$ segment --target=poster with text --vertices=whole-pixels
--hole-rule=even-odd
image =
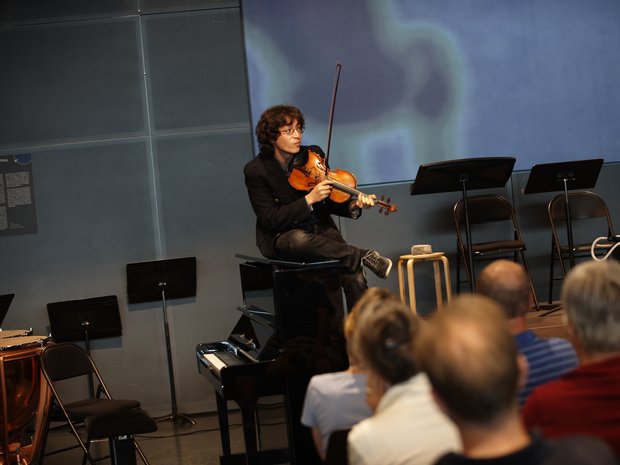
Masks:
[[[17,155],[8,155],[0,156],[0,236],[7,235],[33,233],[37,233],[37,226],[33,187],[32,164],[32,158],[30,154],[21,154]]]

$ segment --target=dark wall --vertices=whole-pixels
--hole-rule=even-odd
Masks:
[[[168,301],[178,405],[185,413],[214,409],[212,390],[197,372],[194,351],[196,344],[226,338],[237,318],[235,307],[242,301],[235,253],[254,255],[254,218],[245,191],[241,169],[253,152],[239,6],[237,1],[66,1],[56,2],[8,0],[0,4],[0,55],[3,59],[0,80],[0,155],[31,154],[38,233],[0,236],[0,294],[17,294],[3,325],[4,329],[33,328],[34,334],[48,334],[47,303],[113,294],[118,296],[123,327],[123,337],[92,341],[93,355],[117,397],[137,397],[154,414],[166,414],[170,407],[161,303],[127,304],[125,267],[127,263],[188,256],[197,257],[198,290],[195,298]],[[395,260],[415,243],[431,243],[435,250],[445,250],[454,264],[454,234],[451,218],[452,205],[460,198],[458,193],[409,196],[409,183],[374,186],[366,190],[391,197],[400,210],[387,218],[368,210],[359,221],[342,221],[343,233],[352,243],[381,250]],[[520,171],[502,191],[515,203],[528,246],[538,291],[544,295],[549,251],[549,233],[545,208],[551,194],[521,195],[528,174]],[[619,165],[605,166],[595,189],[608,200],[616,223],[620,224],[618,190]],[[385,283],[369,276],[370,284],[399,290],[396,272]],[[432,306],[432,291],[423,283],[418,289],[422,305]],[[422,269],[421,284],[430,274]]]

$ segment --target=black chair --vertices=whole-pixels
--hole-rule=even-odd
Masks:
[[[614,235],[612,220],[605,201],[597,195],[589,191],[578,191],[568,193],[568,200],[571,222],[570,226],[573,237],[573,258],[591,258],[591,246],[595,239],[601,236],[610,237]],[[563,279],[570,267],[570,252],[568,244],[568,235],[566,223],[566,194],[559,194],[548,203],[548,214],[552,230],[551,244],[548,303],[551,304],[553,300],[553,293],[554,281]],[[600,256],[606,254],[613,244],[601,241],[595,248],[595,255]],[[560,265],[561,275],[555,276],[555,264],[558,260]],[[568,259],[569,265],[565,265]]]
[[[540,308],[525,255],[526,246],[521,236],[520,230],[512,206],[504,197],[497,195],[482,195],[469,197],[467,203],[470,228],[472,237],[471,242],[473,265],[478,261],[509,257],[514,261],[518,261],[519,256],[528,276],[536,310]],[[470,287],[473,288],[475,270],[470,269],[469,264],[465,225],[466,227],[464,200],[462,199],[454,205],[453,214],[457,239],[456,269],[457,293],[460,293],[460,284],[465,281],[461,279],[461,262],[464,266]]]
[[[92,465],[96,462],[89,450],[92,439],[109,438],[113,464],[135,464],[135,451],[137,451],[144,463],[148,465],[148,461],[140,448],[133,438],[133,434],[152,432],[158,430],[155,422],[140,406],[138,400],[121,400],[113,399],[98,370],[91,358],[82,348],[72,343],[62,343],[47,345],[41,353],[40,360],[41,370],[51,389],[54,401],[54,407],[60,411],[84,452],[83,464],[88,460]],[[97,386],[95,397],[68,402],[63,395],[72,380],[81,378],[85,380],[93,376]],[[83,439],[77,430],[81,423],[85,427],[86,439]]]
[[[332,432],[329,436],[324,463],[326,465],[348,465],[348,449],[347,442],[350,429],[346,429],[344,430],[337,430]]]

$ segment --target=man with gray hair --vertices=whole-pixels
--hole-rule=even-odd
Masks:
[[[566,309],[569,327],[580,361],[581,366],[558,379],[534,390],[525,405],[523,416],[527,427],[540,429],[547,437],[558,437],[578,433],[596,436],[608,442],[620,457],[620,263],[608,260],[603,262],[593,261],[579,264],[568,273],[562,289],[562,300]]]
[[[524,355],[528,363],[528,372],[526,381],[519,392],[519,403],[522,407],[533,388],[558,378],[562,375],[578,366],[577,356],[570,342],[562,338],[540,338],[527,327],[526,314],[532,304],[530,285],[527,273],[521,264],[505,259],[501,259],[492,262],[481,271],[477,281],[477,293],[488,297],[500,304],[508,320],[510,330],[515,339],[519,352]]]

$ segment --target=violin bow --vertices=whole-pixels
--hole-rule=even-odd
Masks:
[[[335,107],[338,87],[342,65],[341,63],[337,61],[336,66],[336,74],[334,84],[331,104],[328,119],[328,128],[326,150],[324,161],[325,168],[329,171],[329,159],[332,131]],[[396,206],[390,204],[391,200],[388,197],[387,202],[382,195],[381,199],[377,199],[376,201],[379,206],[379,212],[385,215],[395,212],[397,210]],[[349,193],[353,195],[358,195],[362,193],[354,189]],[[348,190],[340,188],[346,192]]]
[[[328,119],[328,128],[326,149],[325,160],[325,166],[329,168],[329,158],[331,142],[332,131],[334,114],[340,74],[342,66],[340,62],[337,62],[336,67],[336,74],[334,84],[331,104]]]

